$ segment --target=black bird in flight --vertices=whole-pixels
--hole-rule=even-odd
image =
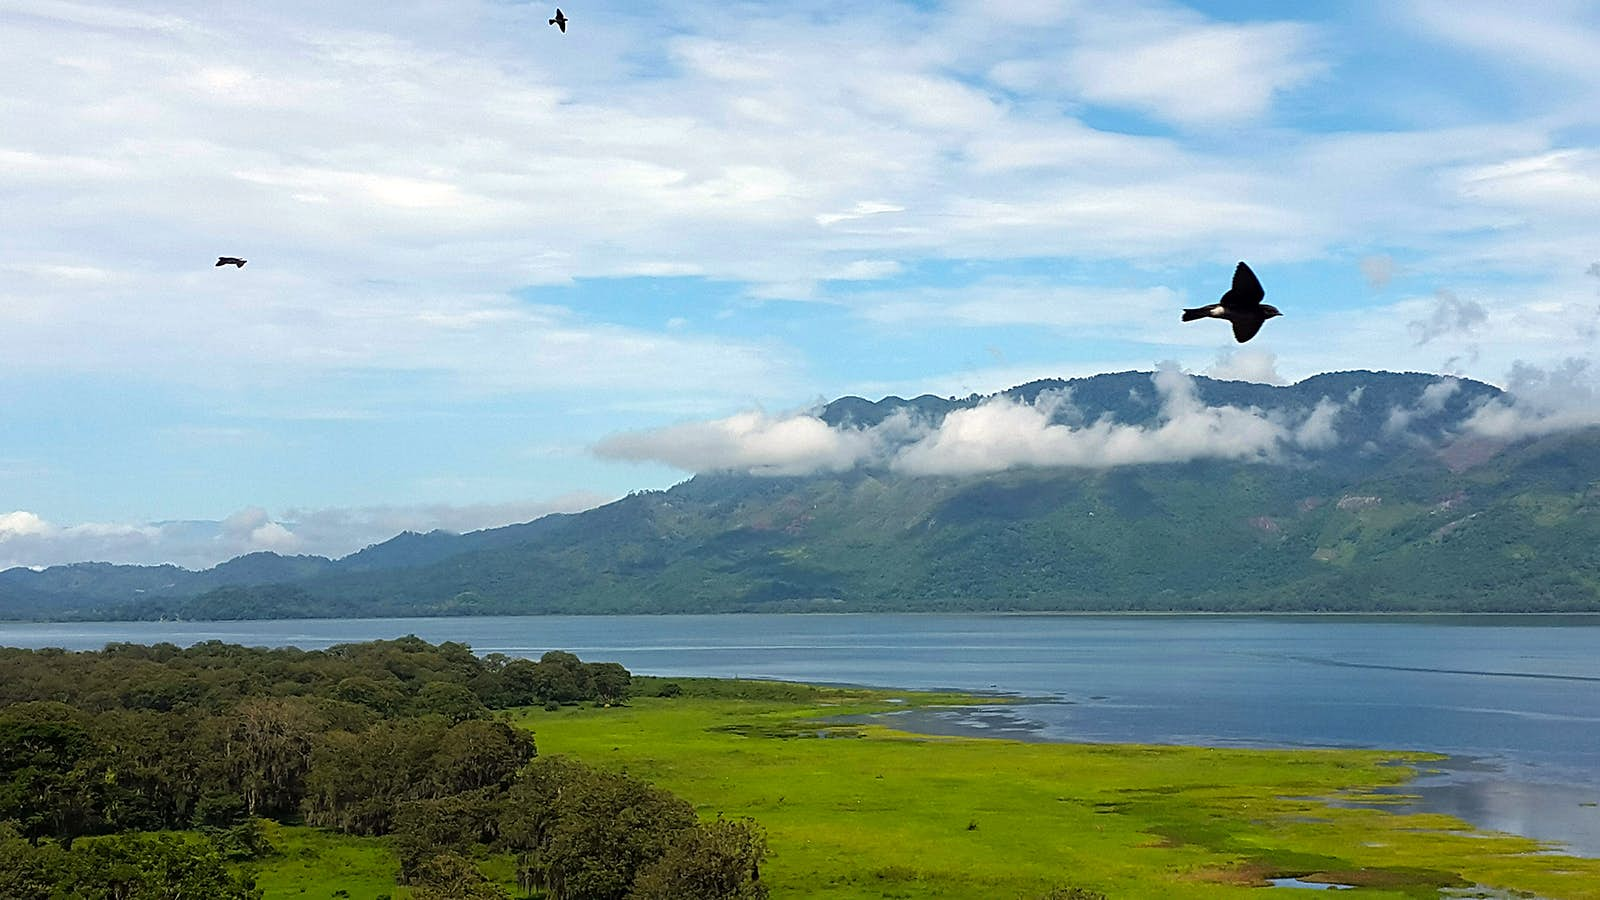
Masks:
[[[1186,322],[1203,318],[1221,318],[1230,321],[1236,341],[1244,344],[1257,334],[1267,319],[1283,315],[1275,306],[1263,304],[1264,290],[1252,270],[1242,261],[1237,265],[1233,278],[1231,289],[1224,293],[1218,302],[1204,307],[1185,309],[1181,319]]]
[[[234,257],[220,256],[216,262],[214,267],[220,267],[226,265],[233,265],[238,268],[242,268],[248,260]]]
[[[557,26],[562,33],[566,32],[567,18],[560,8],[556,8],[554,18],[548,19],[548,24]]]

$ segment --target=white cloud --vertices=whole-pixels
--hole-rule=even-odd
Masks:
[[[760,385],[768,399],[795,388],[793,357],[750,341],[699,339],[523,310],[507,295],[524,286],[631,275],[691,274],[738,281],[760,296],[813,299],[828,279],[895,279],[921,258],[1133,258],[1161,264],[1248,246],[1299,259],[1377,232],[1424,241],[1543,208],[1540,194],[1494,173],[1532,159],[1579,181],[1592,174],[1592,154],[1560,149],[1537,123],[1395,134],[1289,135],[1252,151],[1249,166],[1208,145],[1097,129],[1076,117],[1085,97],[1196,123],[1260,117],[1273,96],[1314,76],[1334,48],[1312,26],[1283,22],[1228,24],[1165,2],[1108,11],[1091,4],[1010,3],[993,9],[885,7],[839,19],[799,6],[675,20],[660,72],[634,79],[635,50],[660,38],[626,15],[588,23],[581,78],[567,62],[576,49],[504,25],[537,22],[532,11],[471,3],[436,21],[431,8],[390,19],[362,6],[309,9],[283,19],[261,9],[154,7],[134,17],[110,6],[32,2],[5,7],[17,51],[0,64],[0,101],[21,127],[0,140],[9,233],[0,266],[57,267],[0,289],[6,356],[21,368],[163,375],[231,368],[235,382],[326,378],[329,371],[419,369],[486,390],[563,390],[575,385],[724,392],[727,385]],[[252,257],[248,270],[215,277],[201,249]],[[945,321],[1006,321],[980,301]],[[1063,102],[1019,103],[1007,94],[1021,85]],[[653,377],[689,358],[694,383]],[[113,283],[57,277],[71,271],[108,273]],[[1205,60],[1200,68],[1170,64],[1185,54]],[[1148,73],[1184,70],[1175,82]]]
[[[815,373],[833,362],[808,324],[768,329],[751,303],[725,328],[715,309],[562,308],[525,302],[526,290],[631,277],[696,276],[734,293],[846,304],[872,322],[931,329],[1053,327],[1068,339],[1044,361],[1008,344],[1008,371],[1077,375],[1108,359],[1148,364],[1155,343],[1203,368],[1226,331],[1179,330],[1170,307],[1193,290],[1164,274],[1210,258],[1349,267],[1354,252],[1404,259],[1407,274],[1433,278],[1485,299],[1481,370],[1589,352],[1596,325],[1593,293],[1552,279],[1594,261],[1594,102],[1559,105],[1544,91],[1518,91],[1490,114],[1369,116],[1373,90],[1354,78],[1329,112],[1284,106],[1302,88],[1345,77],[1363,58],[1337,39],[1349,16],[1286,9],[1271,15],[1326,22],[1229,22],[1166,1],[1117,4],[1004,0],[834,8],[816,4],[620,6],[581,17],[578,37],[560,41],[527,4],[273,4],[0,0],[0,120],[0,390],[86,375],[155,384],[168,402],[271,408],[275,416],[444,406],[499,395],[600,408],[726,409],[795,402],[823,385],[875,380],[963,393],[1004,387],[998,372],[959,373],[960,357]],[[1251,347],[1270,347],[1278,361],[1236,357],[1234,375],[1297,377],[1320,369],[1422,367],[1404,324],[1433,322],[1416,299],[1359,316],[1333,291],[1311,297]],[[1596,84],[1592,10],[1574,2],[1509,13],[1492,3],[1415,3],[1414,15],[1437,33],[1513,67],[1557,73],[1563,98]],[[1034,285],[981,277],[970,292],[922,288],[950,271],[994,271],[1049,271]],[[1127,280],[1092,286],[1074,273],[1126,261]],[[1430,339],[1427,353],[1466,359],[1461,332]],[[251,258],[245,271],[211,269],[217,252]],[[40,441],[4,453],[46,459],[54,448]],[[1108,106],[1155,119],[1128,130]],[[877,279],[868,296],[829,283]]]
[[[831,280],[859,281],[887,279],[899,274],[904,268],[895,260],[872,259],[852,261],[829,276]]]
[[[1384,433],[1392,435],[1401,435],[1407,431],[1416,418],[1436,415],[1443,410],[1446,403],[1461,390],[1461,381],[1453,377],[1447,377],[1425,386],[1414,403],[1408,406],[1392,406],[1385,422]]]
[[[930,288],[859,292],[838,301],[849,303],[864,319],[885,324],[922,323],[953,323],[970,326],[1036,325],[1075,330],[1125,330],[1172,320],[1181,298],[1173,290],[1163,287],[1136,289],[1063,285],[1010,279],[988,279],[962,288]]]
[[[49,524],[35,514],[27,511],[16,511],[0,515],[0,539],[10,539],[31,536],[46,533],[50,528]]]
[[[1218,352],[1215,362],[1204,371],[1206,375],[1221,380],[1236,380],[1278,385],[1288,383],[1277,370],[1277,355],[1270,351],[1251,349],[1225,349]]]
[[[1600,63],[1593,49],[1600,38],[1591,3],[1556,0],[1529,7],[1510,7],[1494,0],[1413,0],[1405,6],[1416,20],[1441,37],[1482,52],[1486,58],[1505,67],[1542,70],[1563,80],[1590,87],[1600,85]]]
[[[446,504],[349,508],[292,509],[275,516],[260,507],[245,507],[222,520],[145,523],[106,522],[57,525],[25,509],[0,514],[0,570],[17,566],[39,567],[88,561],[146,565],[172,563],[192,569],[206,568],[243,554],[260,551],[341,557],[405,531],[429,532],[436,529],[464,532],[529,521],[553,512],[574,512],[595,506],[609,499],[592,494],[574,493],[543,501],[455,506]]]
[[[1118,9],[1118,21],[1093,25],[1089,45],[1068,60],[1068,73],[1085,97],[1093,101],[1141,109],[1164,119],[1192,126],[1226,125],[1256,118],[1266,113],[1275,95],[1300,85],[1322,72],[1326,66],[1314,54],[1310,28],[1292,23],[1229,25],[1188,21],[1176,15],[1166,21],[1152,21],[1152,15],[1123,17]]]
[[[1524,157],[1515,158],[1468,169],[1460,174],[1459,189],[1465,196],[1492,206],[1501,207],[1545,217],[1580,218],[1591,212],[1600,201],[1600,152],[1584,149],[1566,149]]]
[[[1489,401],[1473,413],[1463,426],[1465,431],[1479,436],[1511,440],[1600,425],[1600,385],[1588,359],[1571,358],[1548,368],[1520,362],[1513,366],[1506,383],[1507,396]]]
[[[1109,467],[1200,459],[1279,460],[1295,448],[1326,449],[1338,440],[1334,424],[1341,405],[1321,402],[1303,421],[1290,422],[1258,410],[1230,406],[1208,407],[1199,400],[1192,377],[1168,366],[1151,376],[1162,406],[1160,420],[1149,426],[1125,424],[1107,418],[1083,424],[1067,392],[1045,391],[1031,404],[996,395],[973,407],[954,410],[935,425],[898,413],[873,428],[833,427],[812,414],[773,417],[751,412],[725,419],[612,436],[598,445],[595,452],[609,458],[658,461],[689,471],[738,471],[761,475],[794,475],[846,470],[861,465],[890,468],[911,475],[975,474],[1024,467]]]
[[[1436,292],[1435,301],[1425,318],[1409,321],[1408,327],[1419,346],[1441,337],[1470,334],[1487,321],[1488,313],[1482,304],[1470,299],[1463,300],[1451,291],[1441,289]]]
[[[1198,400],[1192,378],[1175,369],[1166,367],[1152,377],[1162,403],[1161,421],[1147,428],[1102,420],[1079,427],[1055,423],[1060,406],[1069,399],[1061,394],[1044,394],[1034,404],[1023,404],[1004,398],[994,398],[974,408],[952,412],[937,429],[898,452],[892,461],[893,468],[912,474],[970,474],[1022,467],[1063,466],[1097,468],[1209,458],[1269,460],[1277,457],[1287,436],[1284,427],[1257,411],[1231,407],[1207,407]]]
[[[1339,440],[1339,435],[1336,427],[1338,418],[1345,406],[1325,396],[1319,400],[1307,418],[1293,430],[1294,442],[1299,446],[1313,450],[1325,450],[1336,446]],[[1355,398],[1348,401],[1353,405]]]
[[[844,212],[826,213],[818,213],[813,218],[819,225],[828,226],[876,215],[891,213],[904,212],[905,208],[895,204],[879,201],[864,201],[857,201],[850,209]]]
[[[774,417],[760,412],[748,412],[713,421],[681,424],[650,431],[615,435],[596,444],[595,453],[604,458],[635,461],[657,461],[689,471],[714,471],[733,470],[765,475],[790,475],[851,469],[869,457],[875,448],[876,436],[864,429],[834,429],[815,415],[801,414]]]

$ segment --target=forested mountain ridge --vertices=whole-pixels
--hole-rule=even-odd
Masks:
[[[1027,384],[987,398],[838,399],[816,413],[832,430],[873,451],[850,467],[780,475],[702,474],[666,491],[639,493],[591,511],[463,535],[405,535],[337,561],[252,554],[205,572],[123,566],[97,583],[109,566],[0,573],[0,615],[221,617],[506,613],[589,613],[796,610],[1577,610],[1600,606],[1600,428],[1518,434],[1472,426],[1507,402],[1491,385],[1430,375],[1354,372],[1323,375],[1286,387],[1134,372]],[[999,420],[1035,430],[1007,444],[983,445],[985,427]],[[1014,443],[1043,449],[1031,456],[1007,457]]]

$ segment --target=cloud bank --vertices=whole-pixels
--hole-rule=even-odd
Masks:
[[[20,566],[35,568],[87,561],[145,565],[169,563],[200,570],[243,554],[259,551],[341,557],[405,531],[425,532],[440,529],[457,533],[528,521],[551,513],[581,511],[610,499],[591,494],[571,494],[547,500],[505,504],[390,506],[288,510],[278,517],[259,507],[244,507],[220,521],[189,521],[146,523],[92,523],[57,525],[25,509],[0,514],[0,570]]]
[[[770,416],[761,412],[749,412],[714,421],[676,425],[651,431],[612,436],[596,444],[595,451],[600,457],[630,461],[655,461],[690,471],[740,471],[762,475],[795,475],[826,471],[843,471],[854,467],[873,454],[877,438],[876,429],[836,429],[814,415]]]
[[[1172,366],[1151,375],[1161,410],[1155,422],[1147,425],[1125,424],[1107,418],[1086,422],[1067,391],[1044,391],[1032,403],[998,395],[969,408],[953,410],[936,424],[913,417],[903,410],[872,427],[832,427],[812,412],[778,417],[757,413],[614,436],[596,445],[595,452],[605,458],[660,462],[693,472],[732,471],[763,475],[799,475],[869,466],[915,475],[979,474],[1016,468],[1061,466],[1091,468],[1210,459],[1277,461],[1298,449],[1325,449],[1338,439],[1334,427],[1341,405],[1326,400],[1299,420],[1238,406],[1208,406],[1199,399],[1193,378]]]
[[[1508,440],[1538,436],[1579,428],[1600,425],[1600,373],[1595,373],[1588,359],[1570,358],[1553,367],[1542,367],[1518,361],[1507,378],[1507,395],[1484,404],[1463,424],[1466,432],[1484,437]]]

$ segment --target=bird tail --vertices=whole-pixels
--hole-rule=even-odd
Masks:
[[[1209,307],[1203,307],[1199,308],[1183,309],[1182,321],[1186,322],[1208,317],[1208,311]]]
[[[552,18],[548,20],[548,24],[552,25],[556,24],[556,19]]]

